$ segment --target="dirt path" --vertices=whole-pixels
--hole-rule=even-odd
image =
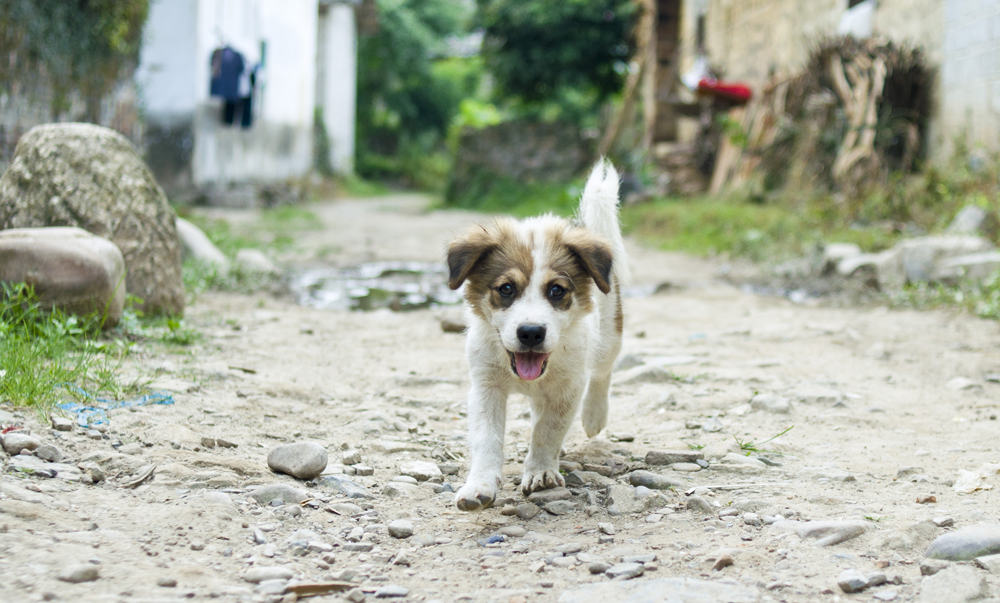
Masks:
[[[997,520],[998,494],[991,489],[960,495],[951,487],[960,472],[998,461],[996,420],[1000,385],[986,378],[1000,371],[997,324],[958,314],[794,305],[785,299],[751,296],[717,279],[709,262],[631,247],[635,285],[671,284],[658,294],[627,299],[623,368],[617,373],[607,433],[587,443],[577,423],[567,440],[565,461],[598,465],[612,478],[587,473],[569,492],[571,502],[522,520],[510,506],[472,515],[457,512],[449,492],[464,480],[466,366],[461,335],[442,332],[438,319],[454,310],[352,313],[314,310],[260,295],[205,294],[190,309],[188,318],[206,337],[184,353],[142,360],[159,371],[157,386],[173,391],[175,403],[114,411],[103,439],[45,429],[31,417],[21,417],[34,434],[69,456],[68,467],[55,479],[25,476],[6,456],[0,484],[0,601],[287,601],[286,583],[355,582],[354,599],[404,593],[407,601],[624,601],[623,588],[666,588],[682,601],[830,601],[918,599],[922,580],[919,564],[930,541],[946,531]],[[478,217],[460,213],[426,213],[418,196],[317,205],[325,230],[301,235],[298,251],[284,258],[300,266],[350,266],[373,260],[439,261],[446,240]],[[307,483],[269,472],[265,459],[273,446],[313,440],[329,450],[331,477]],[[787,520],[847,520],[860,522],[864,534],[827,548],[796,534]],[[529,430],[524,400],[514,400],[509,412],[505,476],[519,476]],[[699,451],[710,467],[694,472],[643,463],[649,450]],[[309,499],[303,505],[260,505],[246,491],[275,482],[296,487]],[[849,569],[884,572],[891,583],[848,596],[837,585],[837,576]],[[417,485],[389,481],[411,460],[431,461],[447,472],[439,479]],[[673,490],[635,489],[626,471],[648,469],[678,484]],[[641,556],[619,571],[645,574],[627,583],[589,572],[594,563],[618,564],[630,556]],[[71,584],[56,577],[74,563],[98,567],[98,580]],[[96,486],[73,481],[80,465],[108,476]],[[371,476],[339,464],[345,451],[358,451]],[[788,433],[743,457],[735,441],[761,442],[792,426]],[[248,570],[274,567],[278,582],[248,583]],[[386,525],[399,518],[412,523],[412,537],[390,537]],[[148,465],[156,465],[154,478],[130,489],[124,485]],[[1000,594],[998,577],[975,568],[992,593]],[[503,492],[514,506],[524,503],[510,480]],[[734,562],[720,571],[711,568],[725,554]],[[0,409],[0,423],[19,419]],[[339,600],[343,593],[311,600]]]

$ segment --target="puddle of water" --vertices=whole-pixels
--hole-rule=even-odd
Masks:
[[[406,311],[458,304],[461,300],[460,294],[447,287],[447,270],[443,265],[417,262],[376,262],[345,270],[325,269],[314,269],[303,271],[292,278],[291,287],[299,304],[322,309],[369,311],[386,307],[394,311]]]

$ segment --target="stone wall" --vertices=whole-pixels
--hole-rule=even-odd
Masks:
[[[545,123],[512,121],[481,129],[466,129],[460,138],[447,194],[449,200],[465,197],[472,190],[488,185],[483,179],[506,178],[521,182],[566,182],[586,168],[592,159],[593,151],[591,141],[584,140],[576,126],[566,123]]]

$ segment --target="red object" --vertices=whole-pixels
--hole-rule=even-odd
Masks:
[[[712,78],[704,78],[698,82],[697,92],[702,95],[713,96],[740,104],[748,102],[753,96],[752,90],[747,85],[736,83],[725,83]]]

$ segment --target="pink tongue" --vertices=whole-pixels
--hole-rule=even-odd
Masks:
[[[549,354],[526,352],[524,353],[515,353],[515,363],[518,376],[522,379],[528,381],[536,379],[541,375],[543,364]]]

